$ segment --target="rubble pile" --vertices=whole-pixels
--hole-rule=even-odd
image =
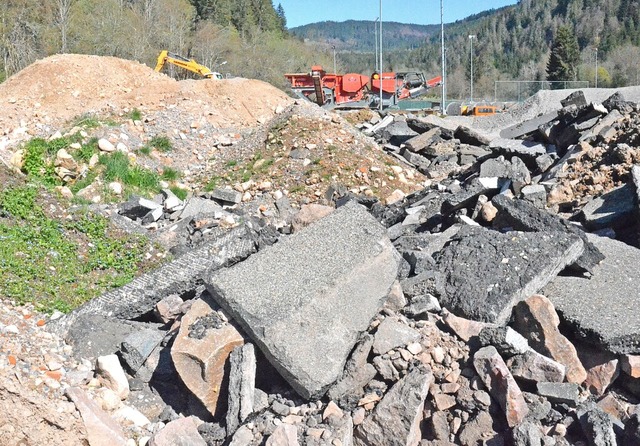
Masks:
[[[339,188],[329,191],[327,205],[305,205],[298,212],[283,196],[269,216],[255,211],[235,190],[221,189],[180,201],[168,191],[150,201],[134,197],[112,214],[113,222],[132,231],[155,231],[155,239],[171,247],[176,259],[48,324],[48,329],[65,338],[79,357],[93,359],[95,377],[76,382],[65,391],[82,414],[90,443],[128,444],[126,438],[138,437],[140,445],[359,445],[640,445],[640,289],[632,270],[639,260],[637,214],[640,166],[636,166],[637,106],[616,95],[602,104],[588,103],[578,92],[565,100],[561,110],[505,129],[498,138],[433,117],[387,116],[362,129],[384,142],[386,150],[431,178],[425,188],[389,205]],[[126,420],[126,431],[112,419]]]

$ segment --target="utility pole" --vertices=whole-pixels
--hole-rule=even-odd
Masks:
[[[595,88],[598,88],[598,49],[596,46],[595,51]]]
[[[441,24],[441,61],[442,89],[441,112],[442,115],[446,115],[446,63],[444,30],[443,11],[443,0],[440,0]]]
[[[476,38],[476,35],[469,35],[470,45],[470,101],[472,104],[473,100],[473,39]]]
[[[382,27],[382,0],[379,0],[379,11],[380,23],[379,36],[380,42],[379,40],[380,61],[379,65],[380,71],[380,99],[379,110],[382,111],[383,107],[383,91],[382,87],[383,83],[383,78],[382,74],[383,70],[383,58],[382,53],[383,55],[382,45],[383,41],[382,32],[383,28]]]

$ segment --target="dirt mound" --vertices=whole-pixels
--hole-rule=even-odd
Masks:
[[[0,137],[0,157],[7,158],[3,150],[30,136],[46,136],[53,133],[75,117],[86,114],[117,114],[137,107],[148,115],[156,111],[176,108],[192,120],[197,121],[204,116],[209,123],[221,127],[252,126],[263,120],[269,119],[278,105],[286,105],[292,101],[286,94],[272,86],[261,81],[238,78],[227,80],[197,80],[177,81],[138,62],[111,57],[66,54],[52,56],[36,62],[0,84]]]

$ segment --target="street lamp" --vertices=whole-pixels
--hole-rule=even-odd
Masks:
[[[441,64],[442,86],[441,114],[446,116],[446,66],[445,68],[446,62],[444,34],[443,8],[443,0],[440,0],[441,24]]]
[[[379,16],[380,20],[379,39],[380,39],[379,44],[380,58],[379,62],[380,84],[380,99],[379,110],[382,111],[383,107],[383,88],[382,90],[383,82],[383,74],[382,76],[383,68],[383,61],[382,57],[383,52],[382,47],[382,0],[379,0]]]
[[[595,51],[595,88],[598,88],[598,49],[596,46]]]
[[[336,61],[336,49],[335,45],[332,46],[333,52],[333,60],[334,70],[334,74],[337,74]]]
[[[473,39],[475,38],[477,39],[476,35],[469,35],[470,47],[470,101],[472,104],[473,100]]]

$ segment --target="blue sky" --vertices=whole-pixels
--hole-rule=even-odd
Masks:
[[[272,0],[275,6],[282,5],[285,11],[288,27],[291,28],[305,24],[323,21],[369,20],[373,21],[379,16],[380,0],[343,0],[339,1],[327,0]],[[383,21],[392,21],[404,23],[427,24],[433,24],[440,23],[440,0],[381,0]],[[446,24],[489,9],[516,4],[517,0],[444,0],[444,20]]]

